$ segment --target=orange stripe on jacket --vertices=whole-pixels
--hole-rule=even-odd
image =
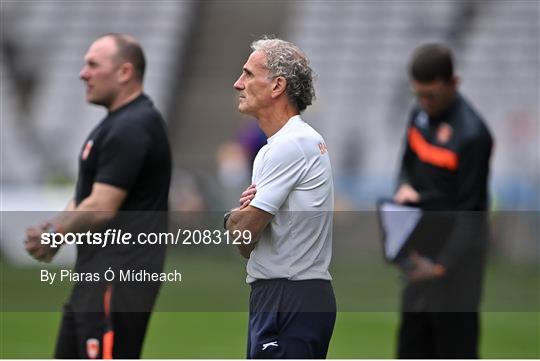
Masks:
[[[438,167],[446,168],[452,171],[456,170],[458,166],[458,157],[456,153],[445,148],[435,146],[426,141],[420,132],[414,128],[410,128],[408,136],[409,144],[411,148],[417,155],[420,160]]]
[[[114,334],[114,331],[108,330],[103,336],[103,341],[102,345],[103,349],[102,355],[103,359],[113,359]],[[106,322],[110,329],[111,321],[110,308],[111,300],[112,286],[108,283],[104,296],[104,310]]]

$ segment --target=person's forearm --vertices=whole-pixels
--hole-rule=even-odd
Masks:
[[[113,219],[117,212],[99,210],[100,208],[99,204],[90,198],[87,198],[76,207],[73,201],[68,204],[65,210],[57,214],[51,221],[52,224],[58,232],[65,233],[69,232],[73,233],[99,230],[106,225],[109,221]]]
[[[241,244],[237,245],[239,252],[244,258],[248,259],[251,253],[255,247],[255,242],[260,238],[260,232],[258,232],[248,226],[249,221],[246,216],[247,216],[248,209],[244,210],[237,209],[232,212],[227,222],[226,228],[231,232],[240,232],[240,234],[245,234],[246,231],[250,233],[250,239],[242,239]],[[249,240],[249,243],[243,243]]]

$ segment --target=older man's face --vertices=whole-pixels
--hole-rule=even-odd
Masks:
[[[117,51],[117,47],[113,38],[109,37],[104,37],[95,41],[88,50],[84,58],[84,65],[80,72],[80,77],[86,84],[86,98],[88,102],[104,106],[108,108],[112,103],[120,91],[119,74],[118,70],[120,65],[115,59]]]
[[[238,108],[240,112],[251,115],[257,118],[261,111],[271,105],[272,80],[269,73],[265,66],[266,58],[262,52],[258,51],[254,51],[249,57],[243,68],[243,72],[234,84],[234,88],[239,92],[239,103]]]

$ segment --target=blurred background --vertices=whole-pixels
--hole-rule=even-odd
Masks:
[[[250,52],[249,43],[266,33],[297,43],[306,53],[316,74],[316,101],[302,117],[324,136],[332,158],[337,201],[334,273],[338,298],[341,291],[347,311],[367,311],[363,314],[349,312],[339,317],[330,357],[392,357],[396,318],[394,312],[399,286],[395,270],[382,263],[376,223],[371,212],[378,197],[392,195],[409,110],[414,100],[409,89],[406,66],[414,48],[426,42],[444,42],[453,49],[462,92],[486,120],[496,140],[490,183],[493,215],[493,235],[485,296],[488,311],[483,354],[493,357],[539,357],[539,324],[540,144],[540,4],[538,0],[331,1],[313,0],[284,1],[216,0],[188,1],[97,1],[1,0],[0,65],[1,143],[0,168],[2,224],[1,243],[2,288],[11,290],[11,298],[4,296],[2,310],[15,311],[8,306],[29,298],[38,267],[23,251],[21,241],[25,224],[6,221],[8,212],[24,211],[23,220],[42,217],[34,211],[61,210],[73,193],[79,151],[88,132],[105,116],[105,110],[85,103],[83,83],[78,79],[84,53],[95,38],[107,32],[126,32],[139,39],[148,57],[144,88],[162,112],[168,124],[174,159],[174,176],[171,191],[171,209],[180,212],[213,212],[233,208],[241,191],[250,183],[251,161],[265,140],[254,120],[239,114],[233,84]],[[145,357],[244,357],[245,314],[241,314],[156,313],[149,337]],[[25,332],[46,333],[49,338],[31,342],[23,334],[3,332],[1,357],[50,357],[59,315],[6,312],[0,326],[25,325]],[[199,289],[212,288],[213,273],[204,274],[200,269],[222,269],[235,280],[231,297],[247,301],[247,287],[243,284],[244,266],[232,250],[172,250],[167,266],[184,265],[198,274]],[[204,332],[198,319],[220,324],[214,331],[222,336],[215,349],[204,345],[192,332]],[[191,330],[176,335],[191,346],[177,347],[185,343],[159,330],[185,324]],[[72,262],[74,251],[66,248],[52,267]],[[68,289],[48,293],[51,304],[60,305]],[[177,291],[165,287],[160,303],[174,302]],[[350,306],[369,290],[371,302],[357,308]],[[23,288],[6,274],[29,280]],[[372,289],[384,283],[390,287],[379,294]],[[363,291],[358,294],[345,294],[351,288]],[[383,306],[372,306],[384,299]]]
[[[148,59],[146,89],[168,121],[176,171],[174,192],[179,207],[227,209],[232,206],[221,190],[239,183],[242,188],[248,183],[249,169],[242,172],[241,154],[229,142],[238,142],[249,160],[250,120],[237,113],[233,84],[250,52],[249,43],[264,34],[276,35],[297,43],[307,53],[318,76],[316,84],[317,100],[304,114],[304,118],[324,135],[330,149],[339,193],[345,209],[367,209],[378,195],[392,192],[411,97],[406,72],[406,65],[414,48],[422,43],[435,41],[447,43],[454,51],[463,91],[486,120],[495,136],[496,144],[492,176],[492,198],[496,209],[538,210],[540,193],[539,95],[539,26],[538,1],[306,1],[25,1],[2,0],[1,70],[2,122],[2,183],[5,200],[11,206],[10,194],[18,189],[73,183],[76,176],[78,152],[86,135],[105,114],[103,109],[85,103],[83,84],[78,79],[84,53],[96,37],[107,32],[131,33],[141,41]]]

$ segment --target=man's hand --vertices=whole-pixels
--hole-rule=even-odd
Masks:
[[[47,231],[50,226],[50,223],[44,223],[39,226],[28,227],[26,231],[25,250],[34,258],[39,261],[49,263],[53,258],[59,248],[53,248],[48,245],[41,243],[41,234]]]
[[[411,185],[407,184],[402,184],[394,196],[394,201],[399,204],[412,203],[418,203],[420,200],[420,196],[419,194]]]
[[[257,190],[256,189],[256,185],[252,184],[242,193],[240,198],[239,201],[239,208],[240,210],[246,208],[254,198]]]
[[[415,282],[439,278],[445,275],[446,271],[442,265],[434,263],[429,259],[420,255],[416,252],[412,252],[409,257],[409,259],[412,264],[411,270],[407,271],[406,272],[407,279],[411,282]]]

